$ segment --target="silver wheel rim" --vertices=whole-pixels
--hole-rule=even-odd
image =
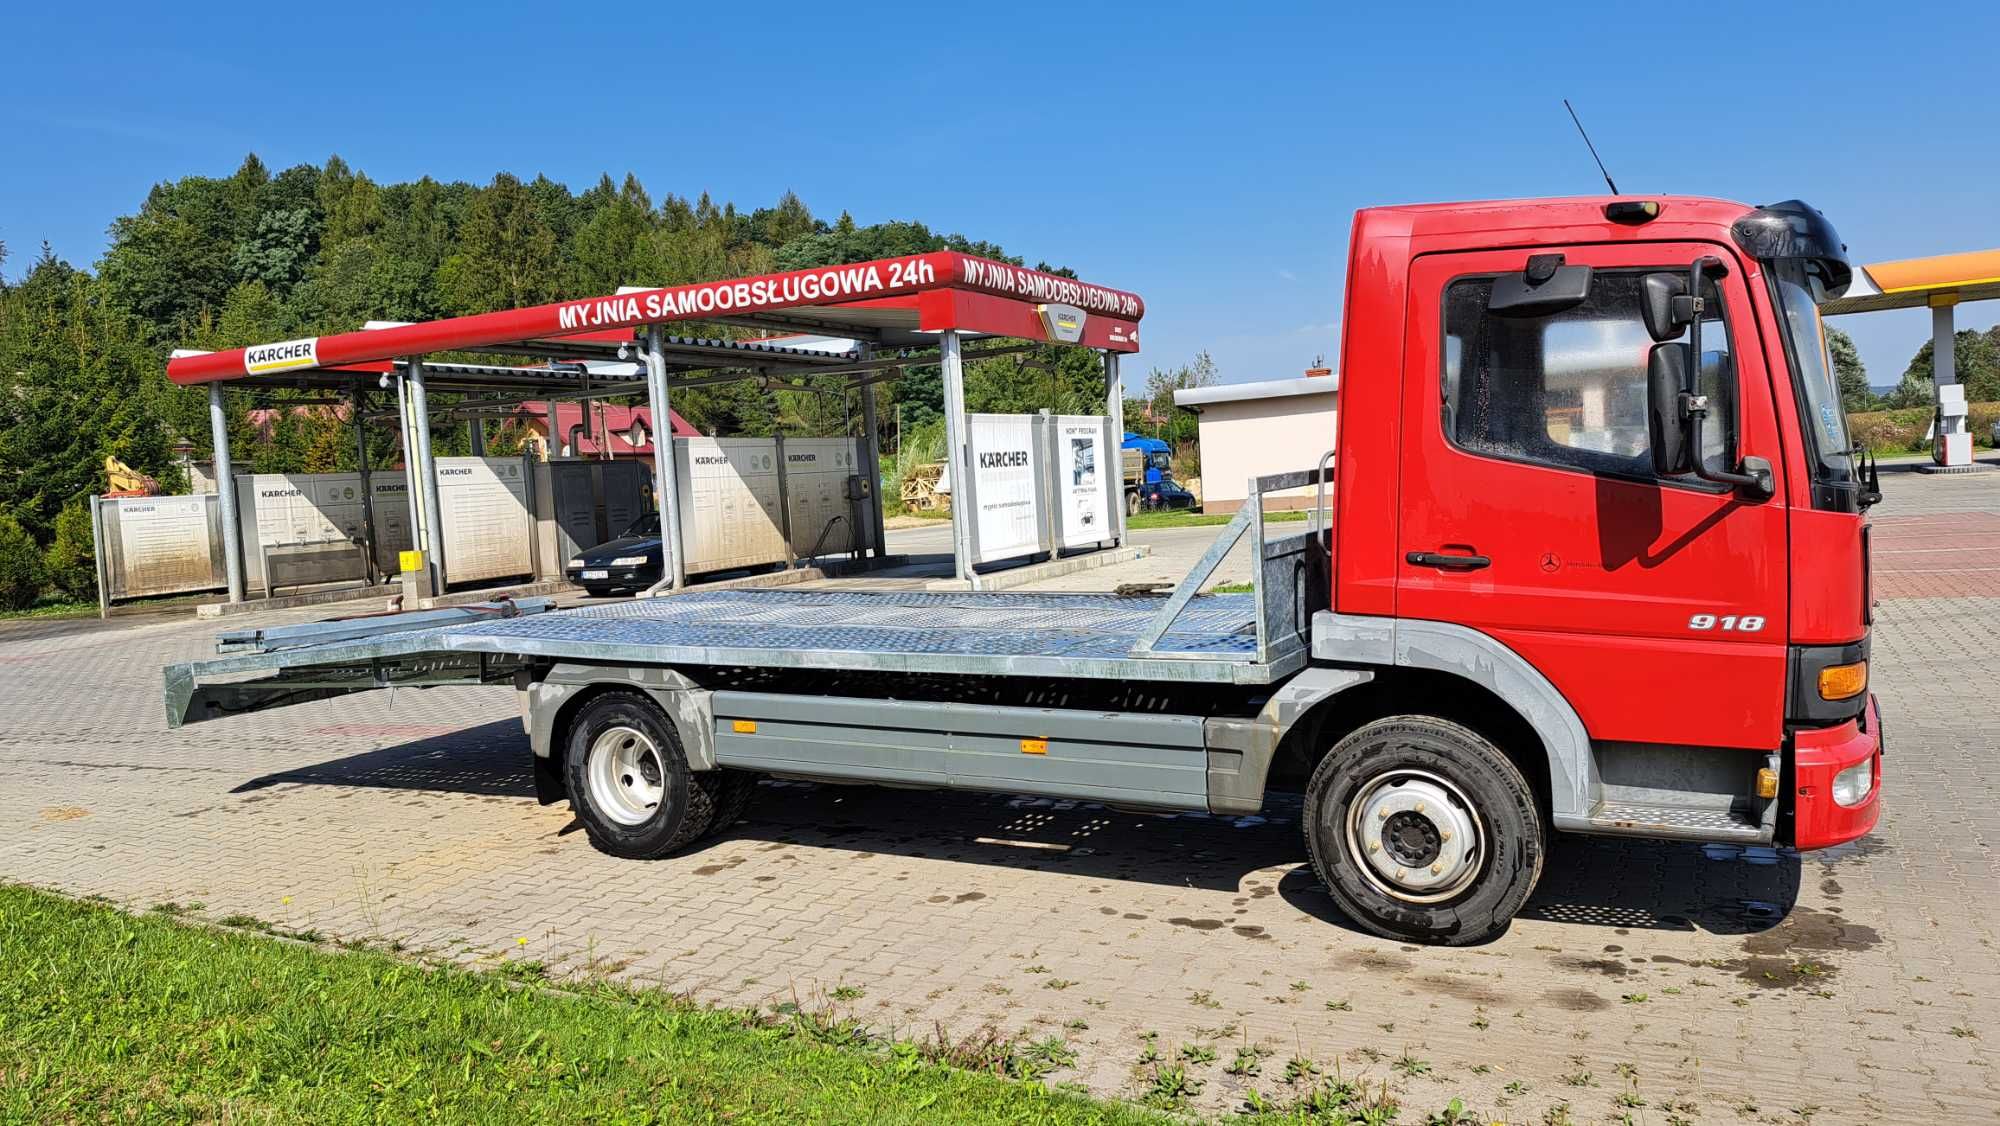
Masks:
[[[592,805],[606,818],[621,825],[636,826],[651,820],[664,799],[666,779],[664,764],[657,746],[644,732],[632,727],[620,725],[606,729],[595,738],[588,751],[587,776]]]
[[[1482,818],[1459,787],[1447,779],[1425,771],[1400,769],[1380,773],[1359,788],[1347,809],[1347,842],[1362,875],[1387,895],[1405,902],[1432,904],[1462,892],[1475,879],[1484,863],[1486,850]]]

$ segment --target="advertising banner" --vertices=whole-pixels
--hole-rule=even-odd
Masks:
[[[971,414],[967,419],[973,478],[975,563],[983,563],[1037,553],[1042,550],[1039,496],[1037,489],[1032,415]]]
[[[1070,548],[1089,546],[1115,538],[1110,526],[1109,493],[1104,484],[1107,474],[1118,472],[1107,447],[1105,419],[1101,416],[1056,416],[1054,431],[1056,466],[1053,494],[1057,508],[1060,546]]]

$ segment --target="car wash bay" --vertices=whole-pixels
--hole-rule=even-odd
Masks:
[[[954,554],[959,578],[974,582],[974,565],[1015,554],[1123,541],[1122,511],[1083,514],[1095,524],[1088,541],[1053,520],[1054,503],[1038,503],[1035,535],[1015,534],[1005,547],[967,511],[981,480],[962,388],[965,360],[1025,352],[1036,339],[1091,347],[1104,357],[1107,412],[1096,418],[1111,435],[1123,424],[1116,361],[1136,346],[1137,297],[1060,278],[941,252],[855,266],[651,290],[421,324],[370,324],[363,331],[214,353],[178,352],[168,369],[176,383],[208,383],[217,478],[232,478],[224,396],[229,389],[292,387],[344,397],[356,418],[383,417],[390,402],[403,437],[409,536],[427,585],[436,591],[466,575],[455,563],[443,463],[430,449],[436,420],[478,419],[515,412],[521,403],[641,398],[655,419],[670,418],[672,390],[746,380],[781,389],[826,390],[859,398],[860,439],[675,439],[676,456],[652,458],[650,493],[660,500],[668,567],[656,589],[685,586],[690,571],[843,551],[881,557],[880,463],[872,384],[897,377],[911,364],[937,364],[944,372],[948,443],[968,503],[954,506]],[[220,492],[213,521],[231,601],[246,596],[246,542],[235,489]],[[630,480],[592,467],[590,533],[608,533],[631,506]],[[376,566],[395,533],[371,510],[376,480],[394,472],[363,466],[364,558]],[[553,538],[537,533],[543,569],[581,543],[586,521],[571,503]],[[769,334],[750,339],[669,335],[668,322],[695,319]],[[579,471],[551,461],[541,497],[582,496]],[[695,510],[728,514],[689,537]],[[992,290],[1071,299],[1038,303],[998,296]],[[777,489],[755,483],[767,466]],[[762,542],[739,542],[762,523]],[[702,469],[719,463],[730,467],[720,478]],[[1035,478],[1053,477],[1036,459]],[[537,469],[524,467],[531,494]],[[432,392],[458,396],[433,405]]]

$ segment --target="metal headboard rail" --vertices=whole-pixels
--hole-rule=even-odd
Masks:
[[[1135,656],[1162,655],[1155,648],[1247,531],[1251,534],[1253,547],[1252,592],[1256,607],[1257,651],[1261,658],[1272,651],[1264,607],[1263,586],[1263,494],[1310,485],[1318,487],[1331,473],[1326,467],[1331,451],[1318,468],[1250,478],[1245,502],[1193,567],[1187,573],[1129,651]],[[1317,509],[1312,524],[1317,528]]]

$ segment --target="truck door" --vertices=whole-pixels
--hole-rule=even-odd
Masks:
[[[1406,346],[1397,614],[1470,626],[1510,646],[1564,693],[1595,741],[1775,749],[1782,737],[1788,606],[1785,489],[1764,501],[1688,476],[1661,480],[1651,468],[1646,407],[1647,358],[1653,342],[1642,317],[1643,276],[1657,271],[1684,271],[1700,255],[1722,258],[1727,272],[1712,284],[1702,331],[1702,386],[1714,400],[1702,455],[1713,469],[1731,469],[1745,455],[1761,456],[1783,473],[1774,401],[1741,264],[1726,246],[1654,243],[1426,255],[1413,263]],[[1587,297],[1570,307],[1528,315],[1491,307],[1496,279],[1525,270],[1530,256],[1554,253],[1593,270]]]

